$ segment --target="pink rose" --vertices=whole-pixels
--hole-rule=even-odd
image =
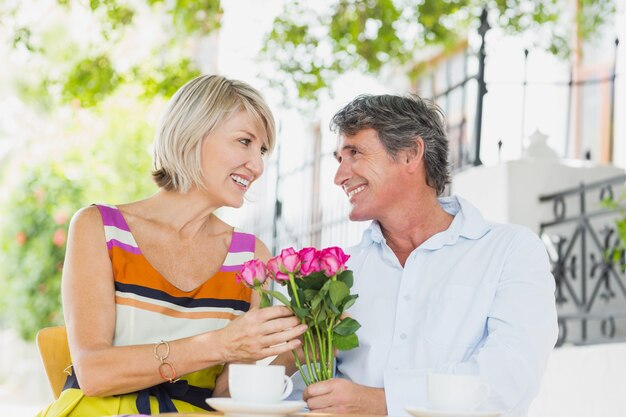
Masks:
[[[59,247],[60,247],[64,245],[66,240],[66,232],[62,229],[58,229],[54,232],[53,237],[53,244]]]
[[[281,270],[286,273],[296,273],[299,271],[301,263],[300,258],[297,253],[292,247],[281,250],[280,259],[282,266]]]
[[[307,276],[313,273],[321,271],[319,260],[320,253],[317,249],[310,247],[307,248],[304,248],[299,251],[298,254],[301,261],[301,267],[300,272],[303,276]]]
[[[349,258],[349,255],[346,255],[341,248],[337,247],[330,247],[322,250],[319,257],[320,268],[324,271],[325,275],[332,276],[341,272],[346,269],[346,263]]]
[[[281,257],[277,256],[270,259],[267,263],[267,268],[272,278],[273,279],[278,282],[289,281],[289,276],[285,273],[281,271],[281,263],[280,258]]]
[[[239,283],[244,282],[247,286],[251,287],[255,287],[255,279],[259,284],[263,284],[267,278],[267,271],[264,263],[257,259],[253,259],[248,261],[244,262],[240,271],[236,273],[236,281]]]

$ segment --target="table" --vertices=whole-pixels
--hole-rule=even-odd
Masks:
[[[300,412],[289,415],[292,417],[372,417],[371,415],[351,414],[340,414],[318,413],[310,412],[306,413]],[[211,416],[218,417],[224,414],[220,412],[208,412],[206,413],[166,413],[154,415],[154,417],[172,417],[176,416],[183,417],[202,417]]]

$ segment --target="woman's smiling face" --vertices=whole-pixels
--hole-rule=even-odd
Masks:
[[[204,180],[205,192],[216,206],[242,207],[244,199],[244,195],[254,181],[261,176],[264,170],[264,156],[267,151],[267,140],[263,131],[245,110],[241,110],[221,123],[207,135],[202,144],[202,157],[201,161]]]

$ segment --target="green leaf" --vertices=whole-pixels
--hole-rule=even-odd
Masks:
[[[279,301],[284,305],[288,307],[292,304],[290,302],[285,296],[285,295],[280,292],[276,291],[269,290],[265,290],[263,291],[267,293]]]
[[[298,282],[298,286],[304,290],[310,289],[314,290],[319,291],[322,287],[329,279],[323,273],[317,272],[319,273],[314,273],[308,276],[297,281]]]
[[[329,312],[329,316],[338,316],[341,314],[341,310],[336,306],[330,297],[331,296],[326,296],[325,299],[325,306]]]
[[[337,276],[337,279],[345,284],[350,289],[353,285],[353,272],[350,270],[345,270]]]
[[[326,295],[328,293],[330,286],[331,285],[333,281],[329,280],[327,280],[322,287],[321,286],[320,292],[322,295]]]
[[[350,350],[359,346],[358,337],[354,334],[349,335],[345,336],[335,333],[333,335],[333,345],[339,350],[345,351]]]
[[[292,305],[291,307],[293,310],[296,316],[302,319],[304,319],[309,315],[310,309],[306,308],[300,308],[296,306]]]
[[[332,281],[329,288],[329,294],[332,301],[335,306],[339,306],[343,299],[349,296],[349,289],[347,285],[343,282],[339,281]]]
[[[345,303],[342,308],[343,312],[344,312],[352,306],[355,302],[358,297],[357,293],[352,295],[351,294]]]
[[[361,326],[357,321],[349,317],[345,317],[347,318],[342,319],[340,323],[334,328],[334,332],[342,336],[347,336],[355,333]]]
[[[324,297],[323,297],[321,293],[318,292],[315,297],[311,300],[310,305],[312,310],[316,310],[320,305]]]
[[[319,291],[318,290],[310,289],[304,289],[303,293],[304,295],[304,300],[300,300],[305,302],[310,302],[317,296]]]
[[[315,316],[314,321],[315,324],[318,325],[324,324],[323,328],[327,327],[325,325],[325,321],[327,318],[327,314],[325,310],[323,309]]]

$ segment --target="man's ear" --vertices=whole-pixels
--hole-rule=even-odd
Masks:
[[[416,146],[412,149],[406,150],[403,155],[404,161],[407,165],[410,173],[415,172],[422,164],[424,153],[424,143],[423,139],[418,137],[415,142]]]

